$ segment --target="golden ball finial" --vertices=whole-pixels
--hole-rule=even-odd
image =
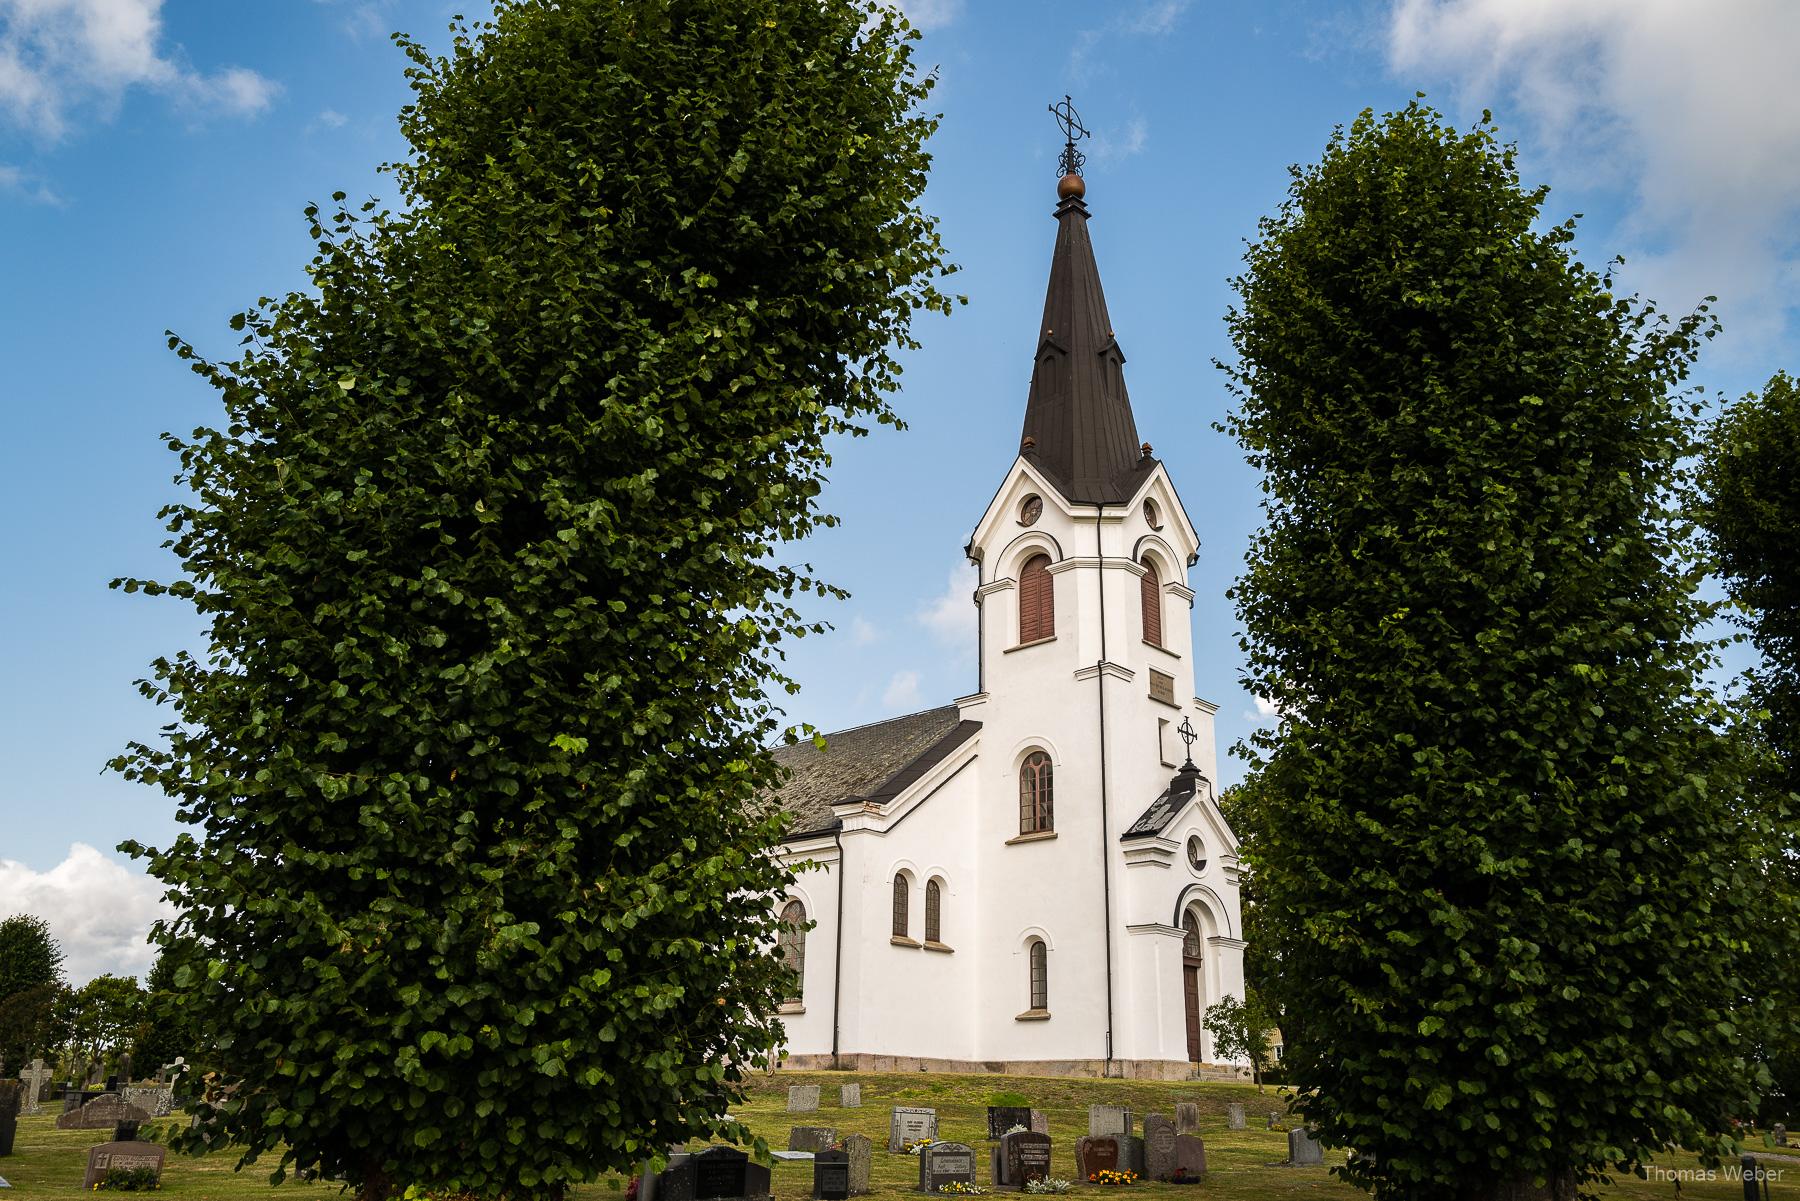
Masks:
[[[1058,183],[1057,192],[1059,199],[1082,198],[1085,194],[1085,182],[1079,174],[1070,173],[1062,177]]]

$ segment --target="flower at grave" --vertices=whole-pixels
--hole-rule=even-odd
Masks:
[[[983,1195],[988,1191],[984,1188],[971,1182],[953,1181],[939,1185],[937,1191],[941,1194],[964,1195]]]
[[[928,1137],[915,1140],[904,1140],[902,1149],[904,1154],[916,1155],[920,1154],[924,1148],[930,1145],[936,1140]]]
[[[1021,1124],[1015,1124],[1003,1133],[1009,1135],[1017,1133],[1025,1133],[1029,1132],[1028,1127]]]
[[[1102,1170],[1089,1175],[1089,1182],[1105,1186],[1128,1186],[1134,1184],[1138,1178],[1137,1174],[1129,1170],[1122,1171]]]
[[[1030,1194],[1060,1194],[1069,1192],[1073,1188],[1073,1183],[1069,1179],[1050,1177],[1028,1179],[1024,1184],[1023,1191]]]

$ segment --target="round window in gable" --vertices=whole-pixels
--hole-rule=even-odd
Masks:
[[[1030,495],[1022,502],[1019,517],[1019,525],[1030,526],[1036,523],[1042,515],[1043,503],[1041,497],[1034,495]]]
[[[1187,840],[1186,853],[1190,867],[1196,872],[1203,872],[1207,863],[1205,848],[1199,836],[1192,836]]]
[[[1143,514],[1147,524],[1153,529],[1162,529],[1163,523],[1159,509],[1154,500],[1147,498],[1143,503]]]

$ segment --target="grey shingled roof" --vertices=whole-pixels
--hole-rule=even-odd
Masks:
[[[1205,778],[1196,771],[1190,772],[1184,769],[1173,777],[1169,786],[1132,825],[1120,837],[1121,841],[1156,835],[1160,834],[1194,796],[1198,785]]]
[[[980,722],[958,720],[958,707],[950,705],[825,735],[827,747],[821,752],[809,741],[775,749],[775,760],[792,774],[776,795],[779,802],[793,818],[791,836],[831,829],[837,820],[830,806],[846,799],[860,799],[883,803],[890,800],[980,729]]]

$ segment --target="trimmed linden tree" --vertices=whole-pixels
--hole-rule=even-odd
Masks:
[[[1574,259],[1572,223],[1541,224],[1545,189],[1525,189],[1486,120],[1461,133],[1417,102],[1382,119],[1366,112],[1295,176],[1282,211],[1261,223],[1229,322],[1236,351],[1232,429],[1266,479],[1265,521],[1234,596],[1246,628],[1247,686],[1276,703],[1282,722],[1254,740],[1260,813],[1246,847],[1281,969],[1274,975],[1296,1108],[1328,1143],[1357,1151],[1340,1174],[1388,1199],[1566,1199],[1610,1170],[1634,1171],[1670,1146],[1721,1156],[1727,1117],[1750,1111],[1756,1079],[1734,1021],[1743,993],[1734,949],[1752,927],[1736,800],[1741,760],[1697,676],[1712,659],[1694,631],[1706,614],[1672,503],[1694,430],[1693,404],[1676,396],[1711,322],[1704,311],[1670,322]]]
[[[159,660],[145,693],[174,711],[163,745],[134,744],[116,767],[171,794],[191,832],[145,856],[180,911],[158,934],[165,947],[186,946],[172,993],[218,1071],[183,1144],[279,1155],[277,1175],[342,1178],[369,1201],[417,1187],[489,1197],[549,1197],[692,1136],[747,1134],[721,1118],[782,1037],[775,1013],[788,988],[772,900],[791,878],[770,854],[783,823],[758,797],[773,783],[779,640],[807,631],[794,595],[833,590],[773,554],[831,518],[817,508],[828,437],[885,421],[913,314],[948,309],[936,224],[919,211],[931,129],[902,19],[852,0],[500,0],[491,22],[459,27],[445,58],[401,37],[415,97],[400,119],[412,153],[393,168],[402,211],[312,211],[312,287],[240,314],[241,355],[218,363],[171,339],[224,402],[219,426],[169,438],[192,498],[165,511],[183,577],[121,586],[191,599],[208,624],[204,649]]]

